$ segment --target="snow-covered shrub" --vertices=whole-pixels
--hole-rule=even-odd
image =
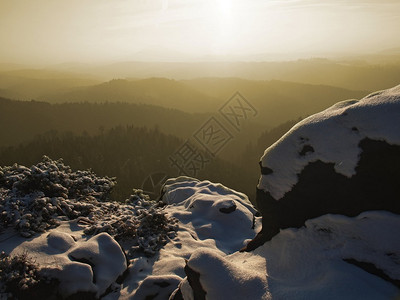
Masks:
[[[64,165],[62,159],[54,161],[45,155],[41,162],[28,168],[17,164],[5,167],[0,167],[0,227],[14,226],[25,238],[31,236],[37,232],[42,232],[49,228],[57,226],[60,219],[75,219],[81,216],[88,216],[102,201],[106,200],[116,183],[115,179],[107,177],[99,178],[90,170],[73,172],[69,166]]]
[[[0,229],[11,226],[18,230],[22,236],[29,237],[38,232],[42,232],[58,225],[61,220],[78,220],[79,224],[85,226],[84,234],[93,235],[103,232],[107,232],[118,241],[129,240],[129,253],[143,252],[147,256],[153,255],[166,243],[168,239],[174,236],[177,229],[177,220],[166,216],[162,202],[153,201],[140,190],[134,190],[129,199],[122,203],[105,201],[116,183],[115,179],[107,177],[102,178],[98,177],[91,171],[73,171],[60,160],[54,161],[44,155],[43,161],[29,168],[15,164],[13,166],[0,168]]]
[[[18,299],[47,298],[52,295],[54,295],[58,285],[57,281],[53,279],[49,279],[45,277],[40,273],[39,268],[27,255],[26,253],[18,255],[12,256],[7,255],[5,252],[1,252],[0,257],[0,298],[13,299]]]
[[[116,183],[115,178],[105,177],[101,178],[97,176],[90,170],[80,171],[72,171],[70,167],[65,165],[61,159],[55,161],[44,155],[42,161],[34,165],[29,168],[15,164],[11,166],[0,168],[0,187],[11,190],[18,195],[25,195],[40,191],[47,197],[60,197],[79,200],[84,199],[90,196],[100,200],[106,200]]]
[[[142,252],[148,256],[154,255],[162,246],[166,244],[169,238],[173,238],[178,228],[177,219],[168,217],[163,209],[164,203],[150,200],[148,196],[143,194],[141,190],[133,190],[133,194],[125,202],[125,204],[109,203],[102,203],[102,209],[94,212],[91,218],[81,219],[80,222],[88,225],[84,232],[87,234],[96,234],[100,232],[106,232],[113,236],[117,241],[130,241],[129,245],[128,254],[133,255],[138,252]]]

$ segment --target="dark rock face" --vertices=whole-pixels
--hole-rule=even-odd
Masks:
[[[153,275],[149,275],[140,283],[135,293],[134,298],[137,299],[144,299],[148,300],[157,299],[173,299],[178,300],[182,299],[182,295],[180,293],[177,288],[181,280],[181,278],[175,275],[165,275],[159,276]]]
[[[333,163],[325,163],[319,160],[308,164],[298,176],[298,183],[277,202],[268,192],[257,189],[257,205],[263,216],[263,229],[257,236],[244,250],[249,251],[256,248],[276,235],[280,229],[303,226],[305,221],[328,213],[355,216],[365,211],[372,210],[384,210],[400,214],[400,146],[388,144],[384,141],[379,141],[365,138],[358,144],[362,150],[356,170],[356,174],[350,178],[335,172]]]
[[[377,276],[386,281],[391,283],[397,287],[400,288],[400,280],[398,280],[394,279],[389,276],[382,270],[377,267],[372,263],[360,261],[357,260],[352,258],[344,258],[343,261],[356,266],[373,275]]]
[[[259,163],[261,170],[261,174],[263,175],[267,175],[273,173],[273,170],[267,167],[263,167],[261,163],[261,160]]]
[[[183,268],[187,276],[188,281],[193,291],[194,300],[205,300],[206,298],[206,292],[202,286],[200,282],[200,273],[199,273],[195,271],[186,264],[187,265]]]
[[[231,205],[233,206],[227,207],[223,207],[219,209],[220,212],[226,214],[228,214],[234,212],[236,209],[237,208],[235,204]]]
[[[302,156],[305,156],[306,154],[315,152],[314,148],[310,145],[304,145],[302,149],[299,154]]]

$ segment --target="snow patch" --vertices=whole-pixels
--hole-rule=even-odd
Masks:
[[[286,229],[253,252],[224,255],[212,249],[198,249],[193,253],[188,262],[189,267],[200,274],[199,281],[206,294],[206,299],[284,299],[290,300],[303,299],[392,299],[400,295],[400,290],[392,284],[345,261],[350,258],[363,262],[371,263],[395,280],[400,280],[400,241],[398,237],[398,228],[400,228],[400,216],[388,212],[375,211],[364,213],[354,218],[337,215],[326,215],[307,221],[305,227],[298,229]],[[180,285],[184,299],[194,299],[194,294],[187,278]]]
[[[200,281],[201,285],[206,292],[206,299],[243,299],[247,298],[252,299],[270,299],[270,295],[268,289],[268,283],[265,269],[250,269],[242,261],[236,262],[225,258],[211,249],[200,249],[195,251],[188,262],[189,267],[200,274]],[[182,291],[185,300],[188,288]],[[264,267],[266,262],[257,261]],[[192,292],[186,297],[190,300]]]
[[[118,233],[121,225],[131,217],[126,211],[134,211],[133,215],[147,220],[145,211],[154,204],[138,195],[132,197],[130,204],[110,204],[97,206],[90,216],[71,221],[61,221],[60,226],[27,240],[18,235],[9,235],[10,227],[1,234],[0,248],[12,254],[27,253],[45,270],[54,277],[61,280],[63,295],[71,295],[78,291],[88,291],[100,296],[111,285],[113,291],[102,297],[107,300],[122,299],[144,299],[148,298],[165,299],[179,286],[185,299],[194,299],[193,291],[186,277],[184,270],[186,264],[200,274],[199,281],[207,293],[205,299],[378,299],[392,299],[399,295],[400,291],[392,284],[344,260],[350,259],[373,264],[394,280],[400,280],[400,242],[398,235],[400,224],[400,216],[386,212],[366,212],[354,218],[335,215],[326,215],[307,221],[304,228],[283,230],[270,241],[252,252],[238,253],[239,249],[260,230],[261,218],[254,216],[255,211],[246,196],[221,185],[186,177],[168,180],[164,187],[162,200],[166,206],[157,207],[156,213],[163,212],[167,219],[174,218],[177,231],[160,250],[149,258],[139,251],[130,259],[129,272],[120,285],[114,283],[127,267],[126,258],[120,246],[106,231],[88,239],[84,232],[92,227]],[[115,227],[111,225],[118,219],[125,219]],[[115,219],[111,212],[115,212]]]
[[[87,240],[81,238],[76,241],[69,233],[53,229],[50,233],[42,235],[30,241],[25,242],[11,252],[11,256],[24,252],[29,253],[32,258],[40,265],[42,271],[50,277],[58,279],[60,282],[59,291],[64,296],[68,296],[78,292],[86,291],[95,293],[98,297],[103,294],[106,290],[127,268],[127,262],[123,251],[118,243],[108,233],[101,233]]]
[[[232,190],[220,184],[211,183],[210,181],[200,181],[196,179],[185,177],[180,177],[176,179],[170,179],[165,183],[163,201],[169,204],[168,209],[168,214],[172,216],[184,224],[190,223],[191,233],[194,239],[205,240],[211,239],[216,241],[218,248],[224,251],[238,250],[242,246],[244,240],[253,236],[254,234],[255,221],[254,216],[257,212],[251,204],[246,195]]]
[[[372,94],[360,100],[350,100],[341,102],[300,122],[295,126],[279,140],[265,151],[261,161],[262,167],[269,167],[273,172],[267,175],[262,175],[258,184],[258,188],[270,193],[273,198],[277,200],[281,199],[298,182],[298,176],[307,164],[319,160],[326,163],[335,163],[334,167],[337,172],[348,177],[354,176],[361,149],[358,146],[360,141],[366,137],[376,140],[383,140],[390,144],[400,145],[400,85],[390,89]],[[301,151],[305,149],[311,151]]]
[[[168,217],[174,217],[178,222],[178,228],[176,236],[160,250],[158,256],[147,258],[136,258],[131,261],[129,277],[123,283],[119,294],[109,295],[106,299],[114,299],[131,297],[133,299],[143,299],[143,295],[149,295],[157,290],[161,294],[171,289],[173,285],[175,290],[178,286],[178,282],[174,281],[164,292],[154,287],[150,280],[169,280],[177,276],[182,280],[186,276],[184,270],[187,259],[198,249],[210,249],[215,255],[224,256],[235,252],[242,248],[247,240],[253,238],[261,225],[261,218],[253,215],[256,211],[246,196],[222,185],[186,177],[178,177],[167,181],[164,186],[161,200],[167,204],[164,209]],[[221,212],[220,208],[228,208],[236,205],[235,209],[228,213]],[[150,279],[146,278],[151,275]]]

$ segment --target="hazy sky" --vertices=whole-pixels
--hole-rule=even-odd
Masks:
[[[400,46],[400,0],[355,0],[351,1],[337,0],[191,0],[13,0],[0,0],[0,62],[29,63],[90,62],[106,60],[167,59],[178,57],[185,59],[210,55],[237,55],[247,57],[252,54],[267,53],[294,53],[371,52]]]

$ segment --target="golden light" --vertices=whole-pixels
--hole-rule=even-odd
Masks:
[[[214,48],[215,54],[228,54],[235,43],[235,28],[234,20],[235,16],[234,11],[233,4],[231,0],[217,0],[212,2],[213,6],[211,10],[213,15],[215,27]]]

